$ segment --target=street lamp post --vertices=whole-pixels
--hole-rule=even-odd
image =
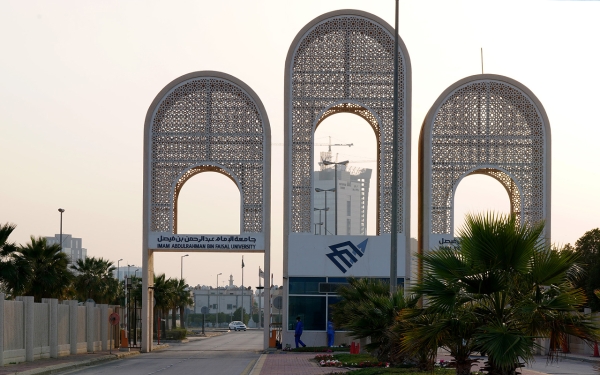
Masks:
[[[179,278],[183,279],[183,259],[184,257],[188,257],[190,255],[188,254],[181,256],[181,277]]]
[[[218,273],[220,274],[217,274],[217,303],[216,320],[216,326],[218,329],[218,321],[219,307],[219,294],[218,283],[219,275],[222,275],[222,273]]]
[[[327,192],[336,192],[336,188],[326,189],[315,188],[315,191],[318,192],[324,192],[325,194],[325,235],[327,235],[327,212],[329,209],[327,206]]]
[[[325,160],[323,162],[324,165],[334,165],[335,169],[335,188],[337,189],[338,186],[337,171],[337,166],[340,165],[346,165],[350,162],[348,160],[340,162],[333,162]],[[337,221],[338,215],[338,196],[337,191],[336,189],[335,194],[335,235],[337,235],[338,227],[338,219]]]
[[[119,259],[118,261],[117,274],[118,277],[117,278],[120,284],[120,261],[124,260],[123,259]]]
[[[315,235],[316,233],[316,225],[320,225],[319,230],[319,235],[321,235],[321,227],[323,224],[323,222],[321,218],[321,212],[324,211],[326,212],[330,209],[327,207],[323,208],[314,208],[314,211],[319,211],[319,222],[317,223],[315,223]],[[325,214],[326,216],[326,213]]]
[[[63,214],[65,211],[65,209],[59,208],[58,210],[60,213],[60,247],[62,251],[62,241],[63,243],[62,234],[62,218]]]
[[[135,265],[127,264],[128,269],[126,281],[124,287],[125,285],[125,299],[124,320],[125,332],[126,332],[128,344],[130,339],[129,334],[129,327],[130,327],[129,323],[128,306],[129,300],[128,296],[130,287],[131,286],[131,282],[129,278],[130,274],[130,267],[135,267]]]

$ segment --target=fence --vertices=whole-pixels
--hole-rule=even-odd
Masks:
[[[78,301],[63,301],[60,305],[57,299],[43,299],[41,303],[35,303],[33,297],[19,297],[15,300],[5,300],[4,294],[0,293],[0,366],[43,358],[55,358],[66,355],[106,350],[118,340],[113,331],[113,341],[109,342],[109,328],[108,317],[113,311],[113,306],[102,304],[86,303],[85,306],[79,306]]]

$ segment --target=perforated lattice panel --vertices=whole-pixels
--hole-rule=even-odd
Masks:
[[[370,19],[356,15],[340,15],[323,20],[307,32],[299,42],[293,58],[291,73],[291,111],[292,164],[291,175],[291,232],[311,232],[312,206],[311,184],[313,145],[313,127],[325,118],[335,113],[350,112],[361,116],[371,123],[378,137],[379,183],[379,202],[378,233],[390,233],[391,223],[392,156],[394,147],[392,143],[393,129],[394,37],[386,28]],[[404,232],[405,220],[402,214],[404,207],[405,186],[403,181],[405,132],[406,122],[406,63],[401,51],[399,55],[399,136],[397,140],[397,147],[399,158],[398,181],[399,186],[398,213],[398,232]]]
[[[453,188],[460,177],[476,173],[487,174],[501,182],[509,194],[512,214],[520,214],[524,223],[534,223],[544,219],[544,169],[545,125],[533,101],[519,89],[504,82],[492,80],[479,80],[467,84],[455,90],[439,107],[433,121],[431,144],[432,167],[431,186],[432,201],[431,222],[431,232],[438,234],[448,234],[451,230],[451,217],[453,210]]]
[[[160,102],[152,118],[150,135],[152,144],[150,165],[151,171],[151,231],[162,232],[176,232],[176,216],[175,205],[178,192],[185,181],[195,174],[205,171],[216,171],[227,175],[241,186],[242,208],[241,222],[243,232],[262,232],[264,225],[264,163],[265,139],[261,114],[250,95],[238,86],[225,79],[213,77],[197,77],[184,82],[172,89]],[[213,165],[221,166],[213,169]]]

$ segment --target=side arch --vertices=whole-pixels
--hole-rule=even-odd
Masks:
[[[545,219],[546,225],[544,236],[549,240],[551,232],[550,216],[551,212],[551,136],[549,120],[541,103],[529,89],[514,79],[498,75],[483,74],[465,78],[452,85],[441,94],[429,111],[422,126],[419,142],[419,251],[426,251],[435,246],[436,238],[454,235],[450,220],[453,216],[454,203],[449,194],[458,180],[470,170],[489,175],[501,182],[511,197],[511,211],[520,206],[521,224],[528,225]]]
[[[176,230],[176,200],[182,186],[193,175],[209,170],[225,174],[235,182],[241,192],[240,223],[240,234],[249,234],[245,239],[251,238],[257,245],[251,248],[253,252],[264,252],[264,272],[270,275],[270,233],[271,137],[269,121],[264,107],[257,94],[245,83],[229,74],[213,71],[200,71],[184,75],[167,84],[154,99],[146,114],[144,128],[144,143],[142,281],[142,352],[152,351],[154,255],[158,248],[155,238],[163,234],[174,234]],[[265,301],[270,299],[270,280],[265,278]],[[268,346],[268,331],[264,332],[263,343],[266,350]],[[250,252],[243,248],[236,248],[232,251]],[[178,252],[179,247],[168,250]],[[202,251],[195,248],[186,251]]]

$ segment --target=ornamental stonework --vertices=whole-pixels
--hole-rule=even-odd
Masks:
[[[452,92],[437,108],[433,122],[430,141],[431,153],[431,234],[450,234],[453,209],[454,190],[460,179],[472,174],[485,174],[498,180],[506,189],[511,203],[511,211],[523,224],[531,224],[545,219],[544,205],[545,199],[545,162],[546,126],[534,102],[520,89],[508,83],[495,80],[476,80],[463,85]]]
[[[377,234],[391,233],[392,153],[396,147],[399,156],[398,179],[399,188],[398,211],[398,232],[404,233],[406,219],[403,215],[405,191],[409,186],[404,184],[404,144],[411,139],[405,139],[407,123],[407,76],[409,67],[401,49],[398,57],[399,71],[399,136],[395,148],[392,143],[393,130],[394,36],[388,29],[371,19],[358,15],[339,15],[325,19],[310,29],[297,44],[293,58],[290,76],[291,100],[291,209],[290,232],[310,233],[313,214],[311,184],[314,130],[327,117],[339,112],[348,112],[356,114],[368,121],[375,131],[378,144],[378,205],[379,209]]]
[[[263,173],[265,142],[263,127],[264,122],[255,102],[243,89],[226,79],[214,77],[196,77],[183,82],[171,90],[156,107],[151,123],[151,197],[150,230],[156,232],[166,232],[177,233],[176,204],[180,189],[187,180],[196,174],[206,171],[222,173],[232,179],[240,188],[242,208],[241,227],[243,232],[262,232],[264,227],[264,177]]]

